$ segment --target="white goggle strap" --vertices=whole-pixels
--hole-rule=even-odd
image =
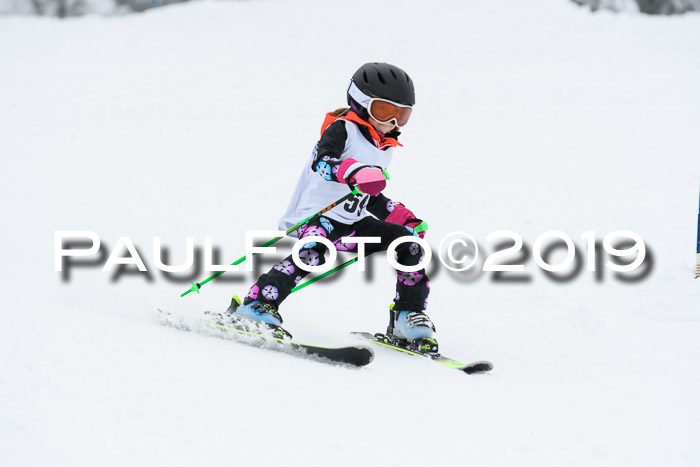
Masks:
[[[361,91],[356,85],[351,78],[348,88],[347,92],[352,98],[366,109],[367,109],[372,98]]]

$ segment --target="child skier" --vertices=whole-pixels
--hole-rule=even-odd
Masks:
[[[340,242],[342,237],[373,236],[381,237],[381,243],[367,244],[367,254],[385,250],[395,239],[409,235],[424,237],[427,225],[402,204],[391,200],[381,193],[386,185],[386,171],[398,142],[399,131],[408,121],[415,101],[414,88],[411,78],[400,68],[386,63],[367,63],[358,69],[352,77],[347,92],[348,107],[328,113],[321,130],[321,137],[304,169],[286,212],[280,221],[279,230],[286,230],[346,194],[356,185],[361,193],[301,226],[297,231],[298,237],[321,236],[330,240],[339,251],[355,251],[356,244]],[[250,288],[241,306],[235,298],[227,311],[277,327],[283,323],[278,306],[308,273],[296,265],[291,255],[260,276]],[[394,336],[411,341],[433,337],[435,328],[425,312],[429,290],[428,279],[423,269],[415,273],[398,272],[396,292],[392,308]],[[405,242],[396,248],[398,262],[406,266],[419,264],[423,251],[417,243]],[[306,244],[298,256],[306,264],[316,266],[324,263],[327,249],[321,242]]]

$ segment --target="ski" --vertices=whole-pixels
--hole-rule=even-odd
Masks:
[[[280,328],[281,332],[268,328],[260,328],[257,322],[240,317],[237,321],[223,320],[220,314],[206,312],[203,318],[194,318],[176,317],[165,311],[158,309],[162,324],[171,326],[184,331],[195,331],[204,327],[219,331],[223,337],[229,337],[237,342],[265,348],[297,356],[309,357],[320,362],[349,365],[359,367],[367,365],[373,360],[374,354],[372,349],[362,346],[326,347],[293,341],[288,337],[280,337],[288,333]]]
[[[403,341],[380,333],[374,334],[366,332],[352,332],[352,335],[356,336],[377,345],[411,355],[426,357],[445,366],[445,367],[459,370],[467,374],[484,373],[493,369],[492,363],[487,361],[477,361],[470,363],[463,363],[449,358],[442,355],[437,352],[437,343],[433,344],[434,340],[423,339],[421,343],[418,347],[408,345],[408,341]]]

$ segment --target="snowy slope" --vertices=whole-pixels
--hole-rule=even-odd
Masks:
[[[698,155],[700,17],[657,18],[589,13],[562,0],[465,2],[339,2],[301,1],[197,2],[119,18],[45,19],[0,17],[0,143],[3,210],[0,339],[0,456],[7,465],[406,465],[698,465],[700,286],[693,278],[700,159]],[[346,81],[359,64],[377,59],[405,67],[417,84],[417,105],[392,166],[387,195],[402,201],[430,223],[429,241],[435,248],[449,231],[468,231],[488,253],[487,233],[507,228],[520,234],[529,248],[543,231],[563,230],[583,248],[582,233],[629,229],[642,236],[654,258],[646,280],[624,283],[607,270],[600,281],[584,269],[567,282],[552,282],[528,259],[525,264],[529,283],[497,283],[492,273],[456,274],[436,264],[432,269],[430,309],[444,353],[456,358],[492,360],[497,368],[488,376],[471,377],[378,349],[374,363],[361,370],[335,367],[159,326],[153,312],[157,306],[182,313],[225,307],[232,293],[244,294],[254,275],[231,272],[195,296],[179,299],[189,282],[168,280],[154,267],[152,237],[161,236],[174,264],[184,260],[185,237],[193,236],[198,247],[211,235],[225,261],[242,255],[246,230],[273,230],[316,139],[324,113],[343,104]],[[395,277],[383,257],[376,256],[369,281],[351,267],[339,277],[292,295],[282,309],[286,324],[300,340],[332,345],[352,342],[348,330],[382,331]],[[55,230],[89,230],[98,233],[108,253],[122,235],[133,239],[152,273],[115,276],[96,267],[73,269],[67,282],[53,268]]]

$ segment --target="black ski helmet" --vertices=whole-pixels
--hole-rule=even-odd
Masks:
[[[350,95],[350,88],[354,84],[364,94],[370,97],[383,98],[401,104],[413,106],[415,103],[415,97],[413,81],[405,71],[391,64],[374,62],[372,63],[366,63],[357,70],[352,77],[347,96],[348,104],[351,105],[353,100],[362,107],[366,107],[363,103],[359,102]]]

